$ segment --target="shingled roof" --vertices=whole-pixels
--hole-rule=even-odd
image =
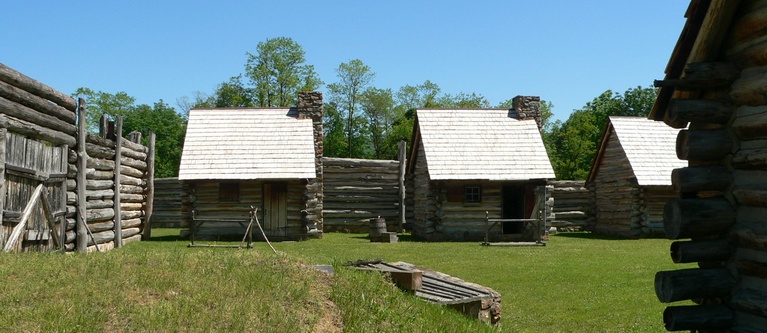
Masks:
[[[179,180],[224,179],[301,179],[316,178],[312,120],[297,120],[297,110],[286,108],[246,108],[242,109],[190,109],[186,135],[179,171]]]
[[[424,156],[413,156],[426,159],[430,180],[522,180],[555,178],[554,172],[546,152],[540,132],[534,120],[520,120],[510,117],[510,109],[417,109],[416,120],[414,154],[417,154],[418,143],[422,142],[424,149]]]
[[[687,167],[687,161],[679,160],[676,154],[675,142],[680,129],[674,129],[659,121],[655,121],[641,117],[622,117],[614,116],[609,118],[608,124],[602,136],[602,143],[589,176],[589,181],[593,180],[599,166],[609,135],[616,135],[632,169],[637,180],[638,185],[643,186],[666,185],[672,185],[671,178],[672,169]]]

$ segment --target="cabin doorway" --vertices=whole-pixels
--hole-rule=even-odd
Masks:
[[[268,234],[274,236],[284,236],[286,231],[287,221],[287,183],[263,183],[263,194],[264,210],[263,214],[264,218],[264,231]]]
[[[502,219],[525,219],[525,192],[523,186],[504,186],[502,189]],[[521,234],[524,230],[524,222],[502,222],[502,234]]]

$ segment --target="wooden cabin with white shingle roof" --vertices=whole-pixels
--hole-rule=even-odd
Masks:
[[[631,238],[663,236],[663,211],[665,202],[676,195],[672,186],[671,178],[673,169],[687,166],[687,162],[677,158],[675,147],[675,143],[679,130],[668,127],[663,123],[640,117],[609,117],[602,135],[600,146],[586,183],[594,209],[592,213],[595,233]]]
[[[414,185],[412,230],[415,237],[431,241],[476,241],[485,240],[488,219],[528,219],[538,214],[544,207],[545,187],[547,180],[556,178],[543,143],[539,127],[538,97],[518,97],[514,99],[534,107],[526,109],[417,109],[408,169]],[[516,222],[502,222],[490,231],[488,241],[538,241],[542,232],[540,223]]]
[[[322,225],[322,97],[321,93],[299,93],[299,106],[292,108],[252,108],[190,109],[185,141],[180,164],[179,179],[188,193],[189,231],[193,239],[243,238],[246,232],[252,206],[258,208],[257,216],[269,240],[295,240],[321,235]],[[260,238],[260,232],[254,232],[253,236]],[[258,229],[253,225],[251,232]]]

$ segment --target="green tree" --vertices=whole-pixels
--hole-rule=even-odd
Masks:
[[[361,98],[362,93],[375,76],[370,67],[366,65],[359,59],[354,59],[346,63],[341,63],[337,69],[338,78],[341,81],[328,85],[328,90],[331,102],[335,103],[339,110],[345,113],[347,121],[345,125],[346,129],[348,149],[348,157],[360,156],[355,154],[355,150],[360,148],[355,146],[353,142],[358,140],[362,134],[363,125],[360,117],[356,114]]]
[[[388,136],[394,120],[394,101],[393,94],[391,89],[380,89],[372,87],[368,87],[361,95],[361,109],[367,121],[367,133],[369,137],[372,155],[370,157],[377,159],[381,159],[391,155],[392,151],[396,150],[396,145],[393,147],[386,147],[387,142],[386,137]]]
[[[323,142],[324,156],[333,157],[342,157],[347,155],[349,150],[347,144],[344,118],[334,103],[324,103],[323,128],[324,135]]]
[[[558,121],[552,124],[549,135],[543,135],[556,174],[558,179],[583,179],[587,177],[594,160],[602,133],[610,116],[635,116],[646,117],[649,113],[657,95],[657,90],[653,88],[644,88],[640,86],[626,90],[622,95],[609,89],[585,105],[582,109],[574,111],[566,121]]]
[[[278,37],[259,42],[256,49],[256,54],[247,53],[246,74],[253,86],[253,100],[256,105],[262,107],[282,107],[297,105],[297,92],[316,90],[322,83],[314,70],[313,66],[305,63],[305,53],[301,46],[290,38],[286,37]]]
[[[102,115],[107,115],[108,120],[114,120],[114,116],[120,115],[124,115],[131,110],[135,102],[135,98],[122,91],[112,94],[83,87],[79,87],[72,95],[73,99],[80,97],[84,99],[87,107],[86,116],[86,123],[88,131],[92,133],[97,133]]]
[[[125,115],[123,122],[123,136],[127,137],[130,132],[137,131],[142,132],[142,145],[148,145],[148,132],[155,132],[155,178],[177,177],[185,133],[186,119],[176,112],[176,110],[160,100],[152,106],[144,104],[133,107]]]
[[[218,108],[235,107],[250,107],[254,106],[254,102],[252,90],[246,87],[242,82],[241,75],[230,77],[230,80],[219,84],[214,94],[213,98],[214,106]]]
[[[471,94],[462,92],[455,95],[447,94],[440,97],[436,101],[437,107],[448,108],[459,108],[463,109],[472,108],[489,108],[490,104],[484,96],[473,92]]]

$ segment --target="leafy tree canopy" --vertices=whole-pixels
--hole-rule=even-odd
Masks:
[[[246,76],[250,79],[253,103],[257,106],[264,107],[283,107],[295,105],[298,91],[309,91],[316,90],[322,83],[311,65],[306,64],[305,53],[301,46],[290,38],[286,37],[278,37],[258,43],[255,54],[247,53],[248,57],[246,65]],[[243,85],[234,85],[237,89]]]

